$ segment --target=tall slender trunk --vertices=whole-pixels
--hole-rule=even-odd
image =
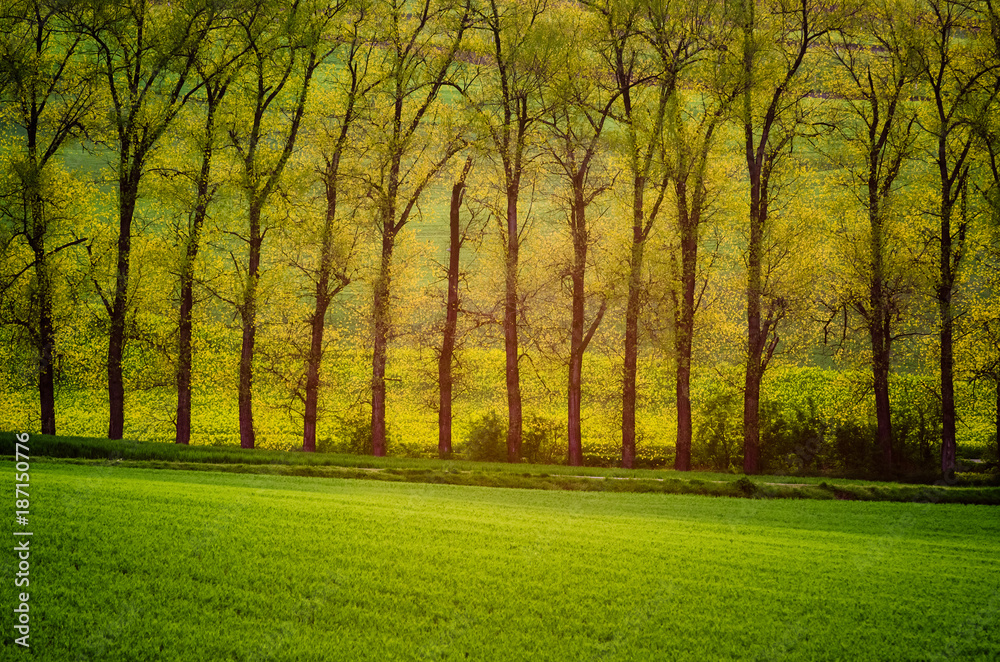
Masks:
[[[445,325],[443,332],[442,347],[439,358],[439,412],[438,416],[439,436],[438,452],[441,459],[450,458],[452,453],[452,397],[453,383],[452,366],[456,336],[459,299],[458,292],[461,242],[460,225],[460,209],[465,187],[464,178],[471,161],[471,156],[461,179],[453,185],[450,210],[449,237],[449,261],[447,275],[448,282]]]
[[[872,276],[868,314],[868,325],[872,348],[873,385],[875,393],[878,442],[881,470],[885,474],[891,473],[893,467],[891,409],[889,394],[889,374],[891,362],[891,312],[886,301],[884,251],[880,201],[878,197],[878,186],[877,173],[873,172],[869,182],[869,216],[871,231],[870,260]]]
[[[188,255],[191,265],[186,261],[182,268],[179,316],[179,352],[176,379],[177,393],[178,397],[176,411],[175,443],[189,445],[191,429],[191,401],[192,357],[192,319],[193,297],[193,257],[189,243]]]
[[[115,292],[110,311],[110,324],[107,369],[108,380],[109,414],[108,439],[122,439],[124,428],[124,399],[123,358],[126,342],[126,322],[128,310],[128,292],[130,271],[131,231],[137,197],[140,167],[138,163],[139,157],[133,154],[127,145],[122,145],[121,150],[119,177],[119,233],[117,245]]]
[[[38,191],[40,177],[34,152],[34,144],[29,144],[29,158],[33,173],[33,180],[26,192],[31,220],[31,227],[28,238],[34,257],[37,288],[36,294],[38,307],[38,334],[36,338],[36,350],[38,354],[38,379],[41,434],[56,435],[54,391],[55,393],[53,353],[55,338],[54,324],[52,314],[52,282],[45,242],[45,234],[44,203]],[[33,142],[29,136],[29,143]]]
[[[303,452],[312,452],[316,451],[316,431],[319,389],[319,377],[323,355],[323,341],[325,330],[325,318],[333,296],[347,285],[347,276],[342,277],[340,285],[335,291],[331,290],[333,243],[333,224],[336,218],[340,153],[344,143],[346,132],[346,125],[342,131],[340,142],[334,155],[328,162],[324,178],[326,193],[326,211],[321,239],[319,274],[316,282],[314,310],[310,318],[310,349],[307,357],[306,376],[306,390],[303,433]]]
[[[519,249],[517,206],[520,182],[519,176],[515,176],[507,189],[507,243],[505,261],[504,337],[506,366],[506,386],[508,413],[507,448],[508,462],[516,463],[521,461],[522,431],[522,402],[519,373],[518,314],[518,271]]]
[[[953,348],[954,321],[952,304],[955,276],[952,269],[953,247],[951,220],[954,209],[951,182],[942,169],[941,209],[939,282],[937,288],[937,296],[941,328],[940,333],[940,355],[942,428],[941,467],[943,475],[946,479],[951,477],[955,471],[956,451],[956,423],[953,372],[954,367]],[[946,148],[942,137],[940,150],[942,154]]]
[[[202,153],[202,160],[197,182],[197,200],[190,226],[180,276],[179,343],[178,367],[176,377],[178,396],[176,415],[175,442],[179,444],[189,444],[191,431],[191,391],[193,362],[192,349],[192,318],[195,263],[200,247],[201,231],[207,214],[213,146],[214,123],[217,99],[210,93],[206,114],[205,129],[206,144]]]
[[[321,274],[316,290],[316,304],[310,320],[310,347],[307,359],[306,391],[304,417],[303,438],[303,452],[316,452],[316,432],[319,386],[319,376],[322,358],[322,348],[325,325],[325,316],[330,300],[328,292],[328,285]]]
[[[681,297],[675,313],[675,346],[677,357],[676,390],[677,412],[677,426],[675,470],[688,471],[691,467],[692,424],[690,387],[692,346],[693,342],[696,272],[698,241],[697,236],[700,211],[698,190],[694,192],[696,208],[689,212],[687,182],[679,179],[675,186],[680,234],[681,264]]]
[[[260,223],[261,211],[261,201],[253,200],[249,207],[249,257],[247,275],[240,312],[242,320],[242,342],[239,369],[239,389],[238,396],[241,448],[255,448],[255,431],[253,417],[253,365],[256,335],[257,303],[257,293],[263,236]]]
[[[375,283],[373,308],[374,338],[372,366],[372,407],[371,426],[372,452],[374,456],[386,456],[386,392],[385,373],[387,357],[387,349],[390,324],[389,298],[392,254],[394,248],[395,232],[392,226],[393,216],[389,215],[383,222],[382,250],[379,272]]]
[[[642,288],[641,281],[646,237],[643,226],[645,177],[638,174],[633,178],[633,232],[629,268],[629,282],[626,308],[622,400],[622,468],[634,468],[636,452],[636,389],[638,354],[638,325]]]
[[[582,365],[584,349],[584,319],[586,294],[584,284],[587,250],[587,237],[585,211],[582,188],[582,176],[574,178],[574,199],[571,222],[574,255],[571,269],[572,293],[571,338],[568,377],[568,465],[573,466],[581,466],[583,462],[582,452],[581,407]]]
[[[755,474],[759,472],[759,410],[760,390],[763,373],[762,357],[766,336],[762,331],[761,318],[763,229],[765,216],[759,165],[755,167],[751,164],[750,234],[747,261],[747,356],[744,392],[744,457],[743,466],[745,474]]]

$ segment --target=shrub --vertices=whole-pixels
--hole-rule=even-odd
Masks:
[[[730,471],[742,466],[743,459],[742,446],[742,401],[735,389],[722,384],[716,384],[701,400],[698,413],[694,418],[697,423],[692,446],[692,463],[695,467],[711,469],[717,471]]]
[[[561,423],[556,420],[535,415],[530,415],[524,425],[522,440],[522,455],[524,459],[533,464],[562,464],[566,454],[566,442],[565,431]],[[504,444],[506,443],[506,427],[504,433]],[[506,459],[506,447],[504,446],[504,459]]]
[[[372,455],[373,449],[371,437],[371,418],[363,413],[354,413],[340,419],[335,439],[326,438],[318,439],[316,451],[321,452],[330,452],[360,455]],[[387,426],[386,435],[386,444],[387,454],[391,453],[395,445],[390,430]]]
[[[471,424],[468,438],[465,443],[463,451],[471,460],[480,461],[505,462],[507,458],[506,436],[507,432],[507,421],[496,412],[492,411],[478,418]]]

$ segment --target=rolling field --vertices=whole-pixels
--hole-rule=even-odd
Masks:
[[[31,651],[12,645],[12,609],[6,608],[3,659],[78,660],[727,660],[900,660],[995,659],[1000,652],[1000,541],[1000,519],[996,507],[909,503],[732,499],[671,495],[555,492],[203,472],[166,471],[42,462],[31,465],[31,580],[30,591]],[[16,572],[14,551],[2,554],[7,579]],[[3,581],[3,604],[15,603],[13,581]],[[5,472],[4,493],[13,494],[13,472]]]

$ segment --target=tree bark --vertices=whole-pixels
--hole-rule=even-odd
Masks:
[[[677,429],[675,463],[675,470],[688,472],[691,468],[692,427],[690,387],[692,346],[693,342],[697,254],[698,250],[698,224],[700,220],[700,203],[698,190],[694,192],[696,206],[693,213],[689,211],[687,185],[685,180],[678,180],[675,187],[680,235],[681,263],[681,297],[675,313],[675,346],[677,357],[676,390],[677,412]],[[701,187],[700,179],[695,186]]]
[[[568,376],[568,462],[569,466],[581,466],[583,462],[582,453],[581,408],[582,366],[584,346],[584,320],[586,295],[584,284],[587,250],[587,235],[585,211],[582,188],[583,172],[573,180],[574,196],[573,207],[571,213],[571,230],[574,252],[571,268],[572,292],[571,337]]]
[[[761,321],[763,229],[765,217],[760,170],[759,163],[750,163],[751,194],[750,217],[750,232],[747,261],[747,355],[744,391],[744,422],[743,426],[744,448],[743,470],[747,475],[759,473],[759,408],[760,390],[763,373],[762,356],[767,333],[762,328]]]
[[[310,318],[310,347],[307,359],[306,391],[303,434],[303,452],[312,452],[316,451],[316,429],[318,414],[319,377],[322,364],[326,314],[334,296],[351,282],[346,272],[339,274],[337,285],[331,285],[331,280],[334,276],[333,254],[334,226],[337,210],[340,159],[347,137],[347,129],[353,114],[354,88],[352,94],[347,113],[345,114],[339,141],[332,158],[328,160],[324,178],[326,198],[326,211],[321,239],[319,274],[316,282],[314,310]]]
[[[192,351],[192,320],[195,261],[199,252],[201,231],[207,215],[213,147],[214,122],[217,105],[221,97],[214,90],[209,90],[205,124],[205,145],[202,155],[202,160],[197,182],[197,200],[190,226],[180,274],[180,287],[178,367],[176,377],[178,396],[176,415],[175,442],[186,445],[190,443],[191,425],[191,392],[193,361]]]
[[[507,243],[505,257],[504,339],[505,347],[506,386],[508,413],[507,446],[508,463],[520,463],[522,440],[522,402],[519,373],[518,304],[518,274],[519,246],[517,204],[519,192],[520,178],[518,173],[507,186]]]
[[[642,286],[641,282],[646,236],[644,229],[644,199],[645,177],[636,174],[633,181],[633,212],[632,241],[629,268],[629,282],[626,309],[622,399],[622,466],[629,469],[634,468],[636,452],[636,409],[638,346],[638,322],[641,304]]]
[[[117,244],[115,291],[110,313],[110,325],[107,370],[108,379],[109,413],[108,438],[113,440],[122,439],[124,427],[124,387],[122,363],[126,342],[126,318],[128,310],[128,295],[131,249],[131,230],[137,197],[140,169],[139,156],[133,153],[126,141],[121,147],[119,185],[119,234]]]
[[[868,316],[868,325],[872,348],[873,385],[875,393],[878,445],[881,454],[880,465],[881,472],[888,475],[893,469],[891,406],[889,395],[889,374],[891,362],[891,312],[888,307],[885,278],[884,251],[880,202],[878,195],[877,170],[871,165],[869,185],[869,216],[871,231],[870,259],[872,275]]]
[[[953,180],[947,169],[947,144],[944,134],[939,139],[938,161],[941,177],[939,280],[937,286],[937,300],[940,320],[939,351],[941,382],[942,429],[941,466],[943,477],[947,480],[953,476],[956,462],[956,416],[955,411],[953,342],[954,320],[952,306],[955,278],[953,265],[954,255],[952,228],[952,217],[954,210],[954,195]]]
[[[38,333],[35,339],[36,349],[38,353],[38,379],[41,434],[56,435],[55,412],[55,393],[53,351],[55,340],[55,332],[52,311],[52,284],[45,239],[47,230],[44,215],[44,203],[39,191],[41,173],[37,164],[34,133],[38,123],[30,123],[29,128],[29,164],[32,180],[25,191],[32,220],[28,240],[34,256],[38,311]]]
[[[242,327],[242,339],[239,369],[239,384],[238,399],[241,448],[255,449],[255,431],[253,417],[253,365],[255,349],[257,308],[257,291],[263,236],[260,223],[261,209],[260,201],[253,201],[249,209],[249,250],[247,276],[240,308]]]
[[[392,216],[382,221],[389,227],[383,231],[380,267],[375,285],[373,306],[374,338],[372,368],[372,413],[371,420],[372,452],[374,456],[386,456],[386,394],[385,373],[387,357],[387,348],[390,325],[389,297],[391,272],[391,260],[394,247],[395,233],[392,227]]]
[[[336,160],[327,166],[326,185],[327,207],[321,242],[320,269],[316,284],[314,310],[310,318],[310,346],[307,358],[306,390],[303,435],[303,452],[316,452],[316,432],[319,386],[319,376],[323,353],[323,340],[325,329],[325,318],[332,296],[330,289],[332,241],[332,224],[336,216],[337,196],[336,174],[337,167]]]
[[[455,183],[452,190],[449,223],[449,261],[447,275],[447,291],[446,316],[439,362],[439,410],[438,417],[439,437],[438,450],[440,459],[449,459],[452,454],[452,396],[453,384],[452,365],[455,345],[459,304],[458,286],[459,282],[460,254],[462,243],[460,229],[460,209],[465,187],[464,179],[471,161],[471,157],[460,180]]]

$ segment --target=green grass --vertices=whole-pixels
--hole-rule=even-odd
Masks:
[[[388,457],[176,445],[171,443],[32,435],[30,445],[33,462],[55,458],[64,463],[114,465],[125,467],[375,480],[384,481],[551,490],[685,494],[755,498],[827,499],[1000,505],[1000,491],[995,474],[968,474],[955,486],[910,484],[804,476],[757,476],[752,479],[725,473],[618,469]],[[14,434],[0,432],[0,455],[14,456]]]
[[[994,509],[982,506],[714,499],[689,496],[554,492],[372,482],[32,463],[31,653],[43,660],[653,660],[772,659],[776,660],[995,659],[1000,649],[1000,567],[995,563],[1000,524]],[[13,552],[2,554],[7,578],[14,574]],[[13,582],[4,581],[3,604],[12,604]],[[12,472],[5,472],[5,493],[11,493]],[[15,658],[7,635],[4,660]]]

